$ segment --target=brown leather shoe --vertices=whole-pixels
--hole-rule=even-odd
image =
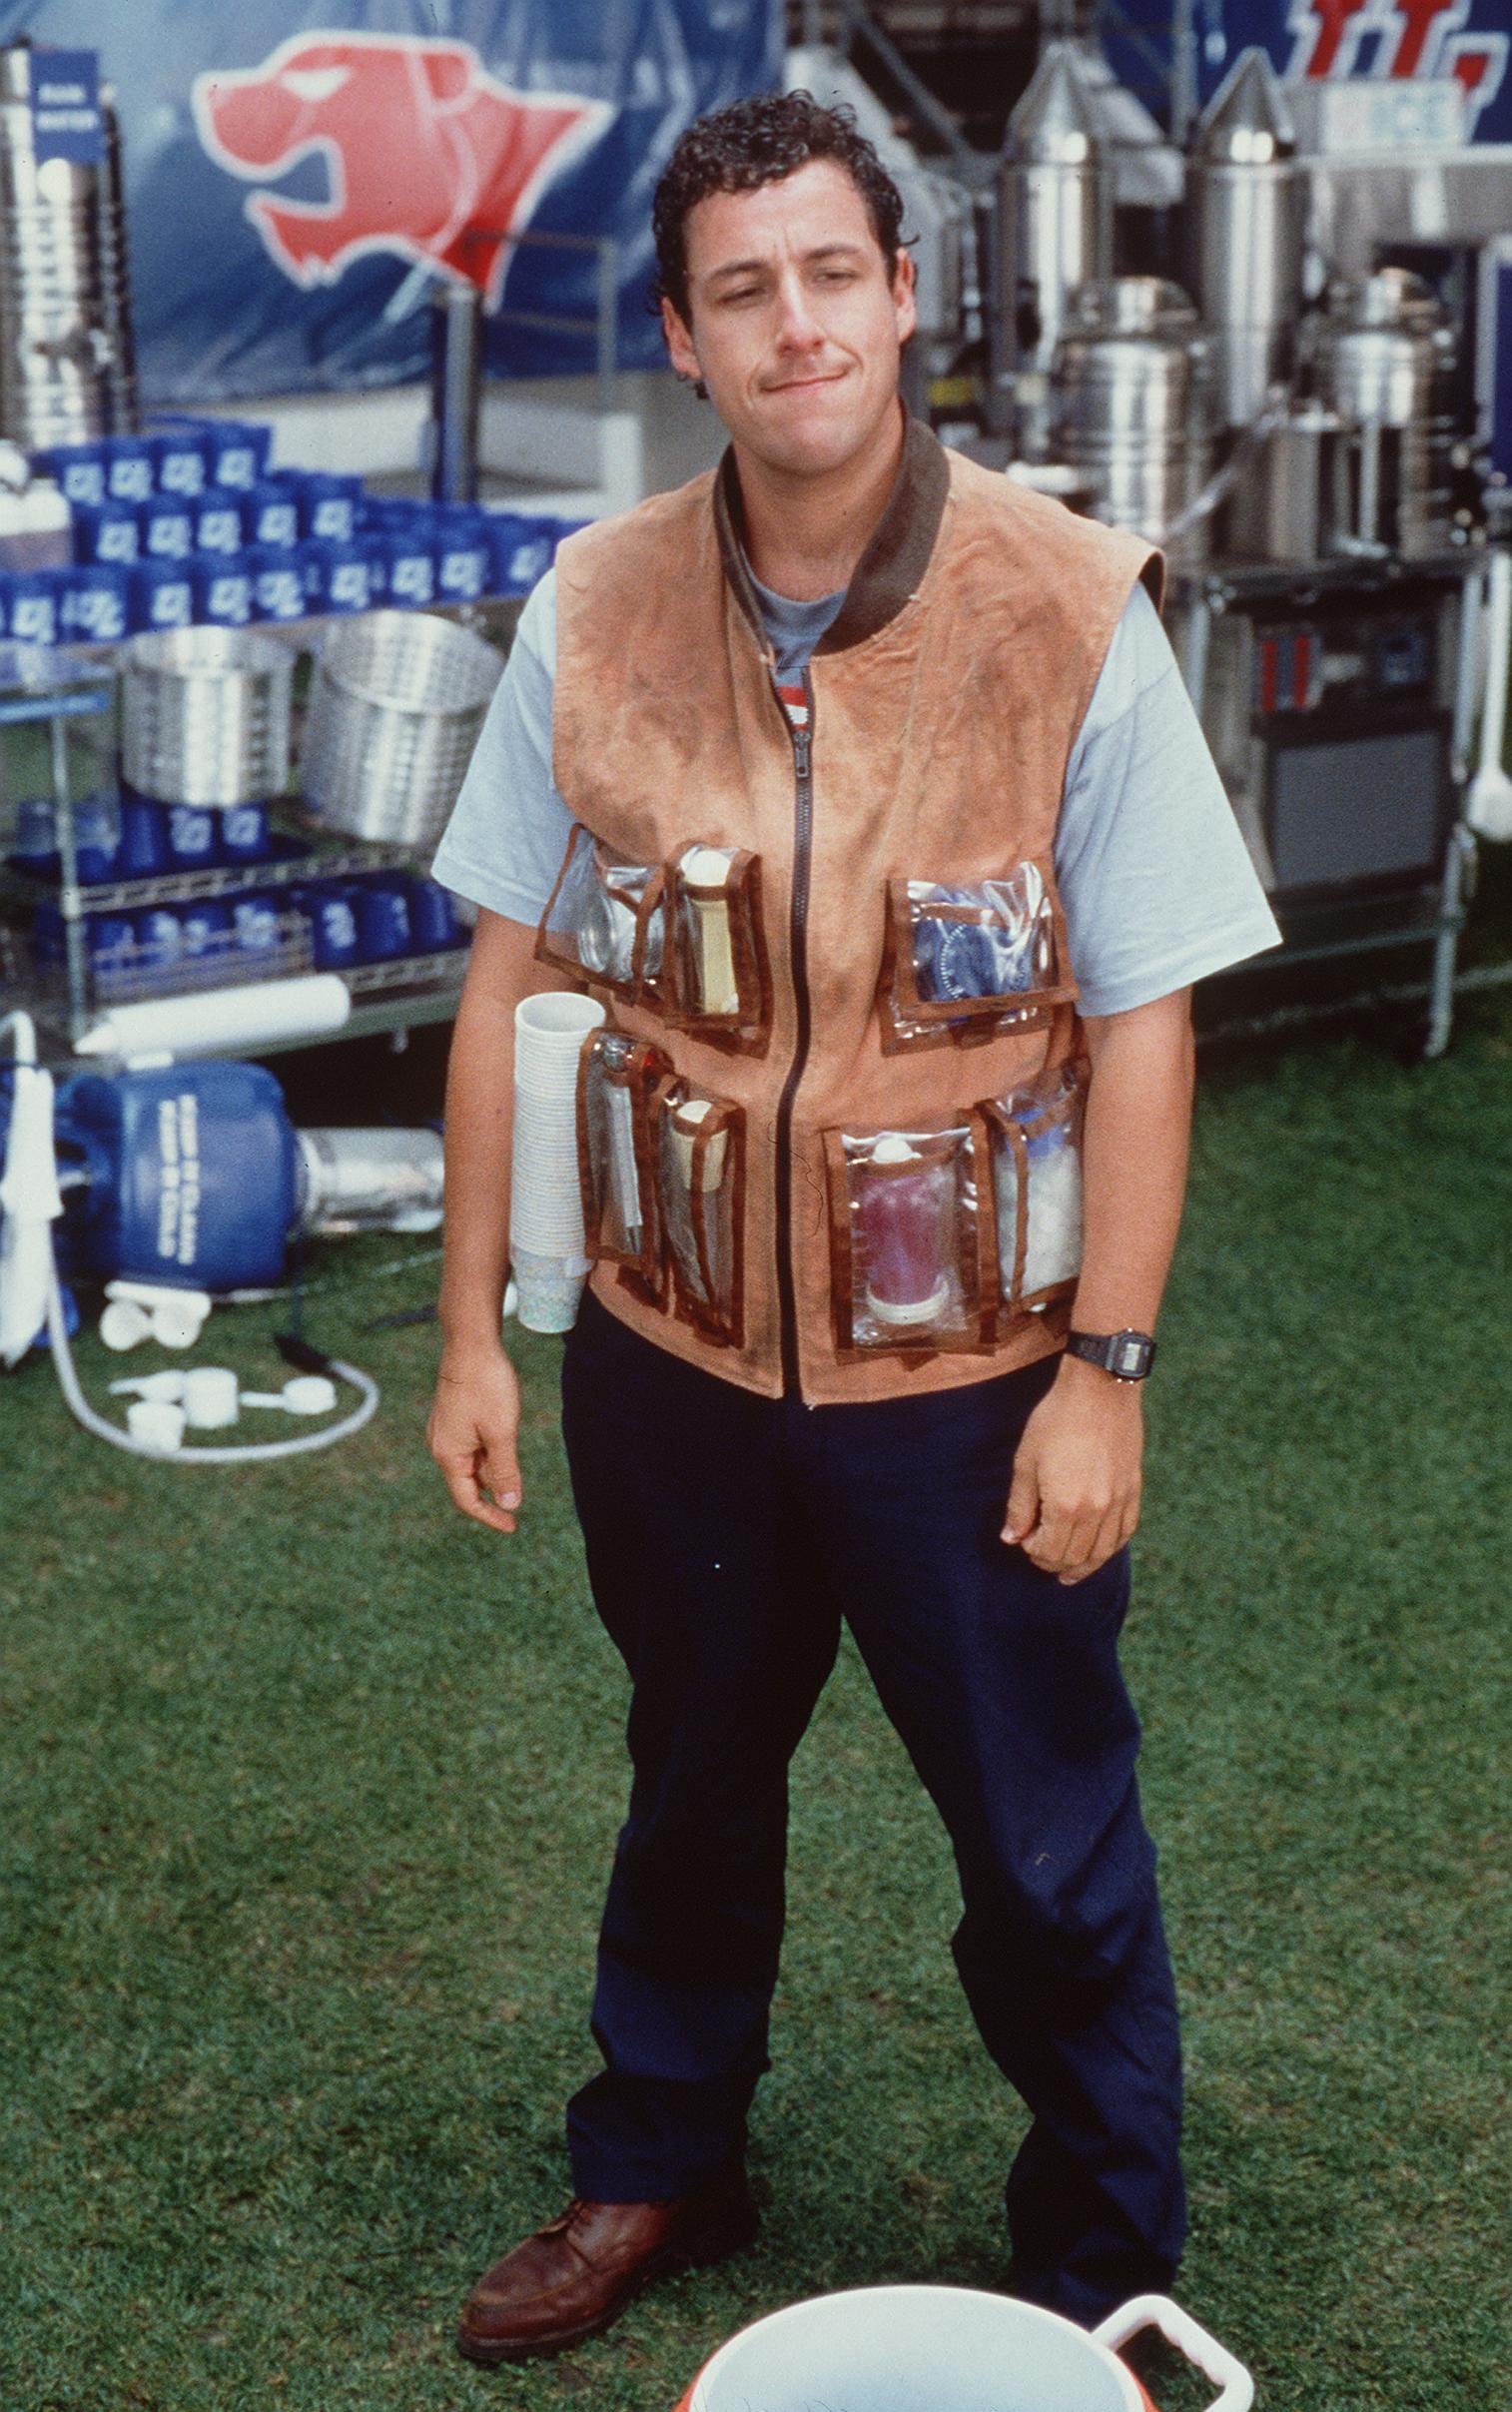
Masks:
[[[727,2173],[688,2196],[660,2202],[613,2204],[574,2199],[564,2211],[488,2269],[464,2304],[456,2333],[457,2350],[467,2359],[483,2364],[518,2361],[562,2351],[605,2330],[641,2291],[680,2268],[719,2262],[754,2239],[757,2221],[743,2169]]]

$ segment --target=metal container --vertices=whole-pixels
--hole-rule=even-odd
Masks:
[[[404,611],[381,611],[354,619],[329,632],[316,668],[302,749],[301,782],[309,806],[327,822],[356,836],[419,847],[437,837],[449,815],[503,664],[499,655],[478,636],[440,617]]]
[[[1456,431],[1453,403],[1455,338],[1429,286],[1405,270],[1385,268],[1357,282],[1334,287],[1318,336],[1317,374],[1320,397],[1344,423],[1347,433],[1336,515],[1335,548],[1341,551],[1419,556],[1439,550],[1451,540],[1452,518],[1450,454]]]
[[[33,52],[23,41],[0,50],[0,431],[31,448],[92,438],[132,424],[129,362],[123,365],[120,348],[129,319],[124,287],[125,239],[120,207],[119,154],[111,158],[112,125],[106,117],[106,157],[98,164],[37,156],[32,109]]]
[[[1288,381],[1294,361],[1294,331],[1300,310],[1305,222],[1305,186],[1294,156],[1296,142],[1267,55],[1256,47],[1242,53],[1195,130],[1188,169],[1191,291],[1213,339],[1213,402],[1218,426],[1239,429],[1259,416],[1271,386]]]
[[[1095,516],[1107,523],[1132,529],[1159,542],[1202,488],[1210,459],[1208,353],[1196,312],[1179,288],[1154,278],[1123,278],[1083,289],[1075,298],[1055,363],[1053,427],[1056,456],[1087,473],[1096,489]],[[1172,548],[1183,563],[1205,554],[1208,522],[1202,518]]]
[[[304,1129],[296,1134],[300,1155],[303,1194],[301,1226],[304,1231],[333,1235],[368,1229],[431,1230],[441,1221],[443,1190],[443,1151],[440,1136],[432,1130],[345,1129]]]
[[[1315,402],[1300,403],[1264,437],[1258,456],[1237,480],[1227,505],[1219,549],[1240,558],[1285,563],[1318,561],[1333,549],[1333,517],[1345,433],[1340,419]]]
[[[1105,280],[1112,272],[1112,185],[1097,136],[1096,115],[1075,47],[1070,42],[1051,42],[1009,122],[999,180],[998,309],[1000,360],[995,381],[1009,404],[998,415],[1015,423],[1021,453],[1028,459],[1046,458],[1049,441],[1048,378],[1075,288]]]
[[[208,625],[146,633],[129,639],[122,652],[122,761],[125,780],[144,796],[204,806],[228,806],[275,797],[287,787],[290,763],[290,702],[294,655],[281,641],[240,630]]]

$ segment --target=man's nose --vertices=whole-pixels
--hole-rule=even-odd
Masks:
[[[778,320],[777,335],[779,344],[788,349],[807,350],[824,341],[824,331],[815,314],[801,278],[795,270],[781,279],[777,288]]]

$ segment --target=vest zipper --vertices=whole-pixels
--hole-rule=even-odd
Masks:
[[[811,1011],[807,977],[806,938],[812,843],[812,746],[815,710],[811,673],[806,665],[802,676],[808,722],[801,729],[788,720],[795,764],[795,837],[790,907],[790,953],[795,1002],[796,1042],[793,1060],[779,1100],[776,1127],[776,1245],[784,1396],[800,1395],[796,1293],[792,1257],[792,1119],[795,1096],[806,1065],[811,1033]]]

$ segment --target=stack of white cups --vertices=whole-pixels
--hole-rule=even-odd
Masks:
[[[580,1054],[585,1040],[606,1018],[602,1004],[573,993],[552,992],[523,1000],[516,1010],[513,1137],[511,1179],[510,1254],[518,1298],[518,1320],[529,1330],[560,1333],[573,1325],[587,1269],[578,1172],[576,1102]]]

